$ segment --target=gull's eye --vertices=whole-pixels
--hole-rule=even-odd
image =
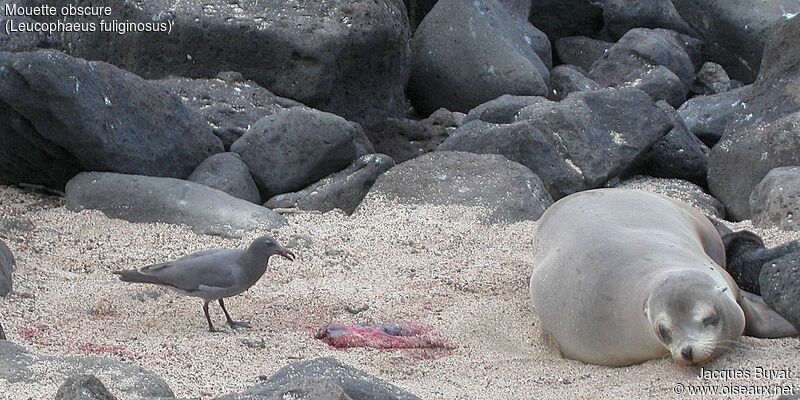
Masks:
[[[707,317],[702,320],[703,325],[707,327],[712,326],[717,324],[719,320],[718,316],[715,314]]]

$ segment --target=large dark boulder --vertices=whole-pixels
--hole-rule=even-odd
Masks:
[[[800,165],[800,67],[800,19],[796,17],[778,21],[766,46],[761,71],[755,83],[744,89],[741,101],[721,140],[712,150],[709,167],[709,185],[713,194],[724,203],[731,217],[737,220],[750,218],[749,196],[752,190],[771,169],[782,166]]]
[[[575,65],[580,67],[587,71],[591,69],[592,64],[606,53],[614,44],[614,43],[591,38],[583,36],[572,36],[559,39],[554,42],[554,48],[556,57],[561,63]]]
[[[175,395],[163,379],[144,369],[133,365],[107,358],[91,357],[47,356],[30,353],[23,347],[8,341],[0,341],[0,360],[4,360],[0,366],[0,386],[5,382],[12,384],[39,384],[43,382],[62,382],[75,375],[92,374],[103,378],[109,390],[128,398],[171,398]],[[56,393],[57,387],[52,387],[52,393]]]
[[[698,36],[697,32],[684,20],[675,8],[671,0],[604,0],[603,12],[606,32],[613,38],[617,40],[630,30],[636,28],[663,28],[693,36]]]
[[[466,112],[478,105],[504,94],[529,95],[546,95],[549,76],[548,67],[551,63],[550,43],[545,35],[525,21],[509,12],[505,6],[496,0],[480,0],[468,2],[461,0],[440,0],[421,23],[412,40],[413,60],[412,71],[408,86],[410,100],[419,113],[427,115],[442,107],[453,111]]]
[[[54,400],[117,400],[99,379],[93,375],[85,374],[77,374],[67,379],[59,388]]]
[[[274,114],[295,106],[303,106],[298,102],[277,96],[252,81],[244,80],[239,73],[226,72],[220,73],[216,79],[167,78],[157,81],[172,92],[178,94],[188,106],[204,117],[215,135],[221,139],[226,150],[230,148],[231,144],[244,134],[251,125],[265,116]]]
[[[800,167],[796,166],[774,168],[770,171],[759,184],[755,187],[750,196],[751,216],[754,226],[765,228],[778,228],[783,230],[800,231]]]
[[[256,184],[252,177],[246,164],[242,161],[240,156],[237,153],[227,152],[216,154],[203,161],[193,172],[187,179],[224,192],[241,199],[257,204],[261,204],[261,198]]]
[[[410,24],[412,28],[412,32],[415,31],[419,24],[438,1],[439,0],[403,0],[407,7]],[[531,6],[531,0],[497,0],[506,7],[508,11],[512,14],[520,17],[526,19],[530,12]]]
[[[604,89],[594,91],[576,92],[557,103],[542,98],[519,110],[511,123],[495,119],[499,124],[475,119],[460,128],[437,149],[442,150],[501,154],[528,167],[541,178],[552,197],[557,199],[578,191],[599,187],[612,178],[626,175],[640,155],[665,135],[674,126],[668,115],[654,103],[648,95],[638,89]]]
[[[416,30],[419,24],[438,1],[439,0],[404,0],[407,10],[408,17],[412,33]]]
[[[633,168],[633,173],[663,178],[674,178],[686,180],[704,187],[708,185],[706,181],[708,158],[711,150],[699,139],[690,132],[674,108],[660,100],[659,105],[671,119],[673,126],[672,130],[641,155]]]
[[[299,101],[309,106],[357,120],[374,115],[399,115],[405,108],[404,86],[407,80],[410,62],[409,27],[403,0],[308,0],[298,4],[282,1],[243,1],[211,0],[202,2],[173,0],[137,2],[120,2],[116,0],[56,0],[48,3],[55,6],[110,6],[114,12],[106,20],[127,20],[140,23],[159,23],[171,28],[170,32],[128,32],[123,35],[107,32],[69,32],[63,34],[64,46],[75,56],[106,61],[148,78],[159,78],[171,75],[200,78],[211,78],[221,71],[236,71],[278,95]]]
[[[92,173],[80,173],[67,184],[65,196],[67,209],[74,211],[89,209],[101,210],[107,217],[123,219],[131,222],[164,223],[189,225],[196,233],[233,237],[238,236],[240,231],[247,231],[255,229],[276,228],[286,224],[285,219],[271,210],[234,197],[223,192],[197,183],[170,178],[162,178],[110,173]]]
[[[444,140],[461,124],[464,114],[456,112],[451,112],[445,109],[439,109],[428,117],[420,120],[407,118],[388,118],[372,126],[366,130],[366,134],[373,146],[376,153],[381,153],[390,156],[395,162],[400,163],[434,150]]]
[[[629,31],[599,59],[592,66],[589,76],[602,86],[609,87],[635,87],[644,91],[656,100],[665,100],[675,107],[679,107],[685,100],[695,76],[695,67],[688,44],[692,39],[668,30],[637,28]]]
[[[689,130],[709,147],[713,147],[720,140],[728,125],[733,119],[738,109],[747,107],[742,102],[743,93],[747,86],[715,95],[699,96],[694,97],[685,102],[677,111]]]
[[[529,18],[531,23],[539,29],[545,32],[551,40],[569,36],[594,36],[600,32],[603,27],[603,0],[533,0]]]
[[[180,98],[163,87],[109,64],[73,58],[57,51],[43,50],[38,52],[0,53],[0,174],[0,184],[27,183],[38,184],[61,190],[72,176],[82,171],[107,171],[154,176],[186,178],[201,161],[209,156],[222,151],[222,143],[212,133],[205,121],[193,110],[185,105]]]
[[[580,169],[574,165],[569,152],[561,146],[556,136],[549,133],[533,121],[525,120],[500,124],[477,120],[465,124],[437,148],[441,151],[461,151],[482,154],[498,154],[527,167],[540,177],[549,194],[556,199],[586,189],[586,185]]]
[[[733,88],[733,84],[723,67],[721,65],[711,62],[705,62],[696,75],[695,79],[690,88],[691,92],[700,95],[712,95],[727,92]]]
[[[48,33],[38,31],[36,32],[20,32],[20,24],[28,24],[36,22],[33,18],[25,16],[14,16],[6,15],[5,10],[6,5],[30,6],[31,1],[19,0],[0,0],[0,36],[0,52],[17,52],[34,51],[43,48],[55,48],[58,44],[58,40]]]
[[[536,220],[552,203],[552,199],[545,189],[540,179],[526,167],[499,155],[487,154],[482,155],[463,152],[437,151],[413,159],[397,166],[380,176],[367,195],[362,204],[369,208],[377,203],[394,202],[405,205],[416,205],[421,204],[475,206],[484,207],[489,211],[484,220],[489,223],[512,222],[523,220]]]
[[[266,396],[259,396],[258,399],[263,400],[284,400],[288,399],[307,400],[352,400],[352,397],[348,396],[345,390],[330,379],[315,377],[301,377],[288,382],[275,390]]]
[[[550,77],[550,91],[547,97],[552,100],[559,101],[564,98],[570,93],[578,91],[589,91],[601,89],[598,83],[587,77],[585,72],[578,66],[566,65],[560,65],[551,70]]]
[[[753,81],[759,70],[765,45],[771,28],[778,21],[800,12],[800,4],[795,0],[672,0],[673,5],[680,15],[698,34],[705,44],[705,53],[707,59],[722,65],[731,77],[748,83]]]
[[[5,296],[10,292],[13,286],[12,283],[12,274],[15,265],[15,261],[11,250],[6,246],[4,242],[0,240],[0,297]]]
[[[524,96],[504,95],[482,104],[470,110],[463,122],[462,126],[469,122],[477,120],[494,124],[509,124],[515,122],[517,113],[522,109],[529,106],[540,103],[547,102],[546,98],[539,96]]]
[[[275,196],[267,201],[264,207],[273,208],[297,208],[303,210],[314,210],[325,212],[335,209],[340,209],[348,214],[352,214],[379,176],[396,165],[390,156],[382,154],[368,154],[360,157],[344,170],[333,174],[319,181],[300,191],[292,193],[287,193]]]
[[[238,396],[226,396],[218,400],[252,399],[247,396],[262,396],[270,398],[277,392],[283,391],[286,386],[298,381],[314,378],[328,380],[341,388],[343,392],[353,400],[420,400],[418,397],[398,387],[379,379],[351,366],[342,363],[333,358],[325,357],[297,362],[283,367],[268,378]]]
[[[796,329],[800,330],[800,252],[793,252],[764,264],[759,277],[759,284],[763,300],[772,309],[793,325]]]
[[[248,167],[264,199],[275,195],[299,190],[335,172],[342,170],[360,155],[374,152],[361,127],[336,115],[303,107],[296,107],[260,119],[239,139],[231,147],[231,151],[239,154]]]

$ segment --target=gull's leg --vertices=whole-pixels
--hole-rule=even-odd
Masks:
[[[211,332],[217,332],[212,323],[209,313],[209,308],[208,310],[209,305],[209,301],[204,301],[203,308],[204,313],[208,323],[210,333]],[[227,311],[226,314],[227,316]]]
[[[249,328],[252,326],[248,322],[244,321],[234,321],[226,309],[222,297],[218,301],[226,317],[227,322],[231,328],[235,329],[240,328]]]

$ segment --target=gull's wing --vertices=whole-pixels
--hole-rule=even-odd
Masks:
[[[145,266],[136,270],[120,271],[114,273],[121,275],[122,279],[130,282],[151,283],[168,286],[188,292],[201,291],[205,289],[223,289],[235,286],[241,269],[238,262],[244,250],[227,250],[211,249],[198,252],[167,262]]]

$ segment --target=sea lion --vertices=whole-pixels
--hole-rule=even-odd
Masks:
[[[791,325],[761,303],[757,304],[742,296],[732,277],[720,266],[725,265],[725,249],[718,231],[703,214],[682,202],[644,191],[621,189],[598,189],[577,193],[563,198],[551,206],[539,220],[535,239],[534,268],[530,282],[530,294],[535,311],[543,326],[566,357],[589,363],[612,366],[630,365],[670,355],[679,364],[690,365],[708,363],[744,333],[769,337],[796,334]]]

